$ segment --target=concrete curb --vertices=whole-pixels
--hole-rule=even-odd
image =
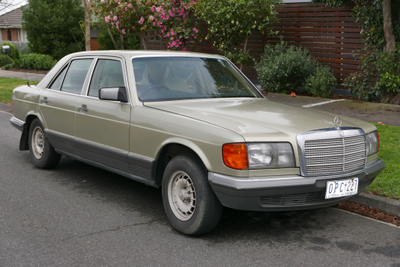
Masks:
[[[360,193],[360,194],[350,198],[348,201],[368,206],[382,211],[395,216],[400,217],[400,202],[399,200],[391,199],[384,197],[370,194],[366,193]]]
[[[0,110],[3,111],[11,113],[13,112],[13,108],[11,104],[0,103]]]

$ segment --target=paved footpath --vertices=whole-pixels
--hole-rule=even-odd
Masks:
[[[298,96],[294,97],[288,95],[276,94],[268,94],[267,97],[269,100],[286,104],[305,107],[333,113],[345,116],[353,117],[359,119],[371,122],[382,122],[387,125],[400,126],[400,106],[364,102],[341,99],[335,100],[313,97]],[[350,198],[350,201],[369,206],[400,217],[400,201],[391,199],[385,197],[377,196],[365,193],[362,193],[354,197]],[[4,77],[24,79],[39,81],[44,78],[45,74],[38,74],[0,70],[0,77]],[[0,103],[0,110],[12,113],[12,109],[11,105],[4,104]]]
[[[25,72],[18,72],[14,71],[2,70],[0,68],[0,77],[12,78],[16,78],[26,80],[41,81],[45,76],[45,74],[40,74]]]

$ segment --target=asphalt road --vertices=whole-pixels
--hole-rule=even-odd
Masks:
[[[216,230],[208,235],[200,237],[188,237],[178,233],[170,227],[164,214],[159,189],[152,188],[116,175],[64,157],[55,170],[40,170],[30,164],[29,153],[18,151],[20,132],[9,124],[11,114],[0,112],[0,266],[187,266],[392,266],[400,266],[400,229],[389,225],[332,208],[298,212],[260,213],[225,210],[222,220]]]

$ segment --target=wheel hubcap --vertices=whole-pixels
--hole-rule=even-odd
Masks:
[[[31,142],[32,146],[32,151],[35,158],[40,159],[42,158],[44,150],[44,135],[42,130],[38,125],[33,131]]]
[[[168,185],[168,198],[170,206],[175,216],[182,221],[186,221],[190,219],[193,215],[196,207],[196,194],[193,182],[188,174],[182,171],[175,171],[172,175]]]

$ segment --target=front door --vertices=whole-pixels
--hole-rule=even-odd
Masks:
[[[97,163],[121,170],[125,172],[129,172],[128,160],[129,146],[129,131],[130,113],[131,107],[130,103],[123,103],[116,101],[99,100],[99,88],[116,87],[127,87],[127,83],[125,77],[124,65],[122,60],[114,58],[100,58],[97,61],[86,95],[80,99],[77,104],[76,123],[76,145],[78,149],[78,155]]]

